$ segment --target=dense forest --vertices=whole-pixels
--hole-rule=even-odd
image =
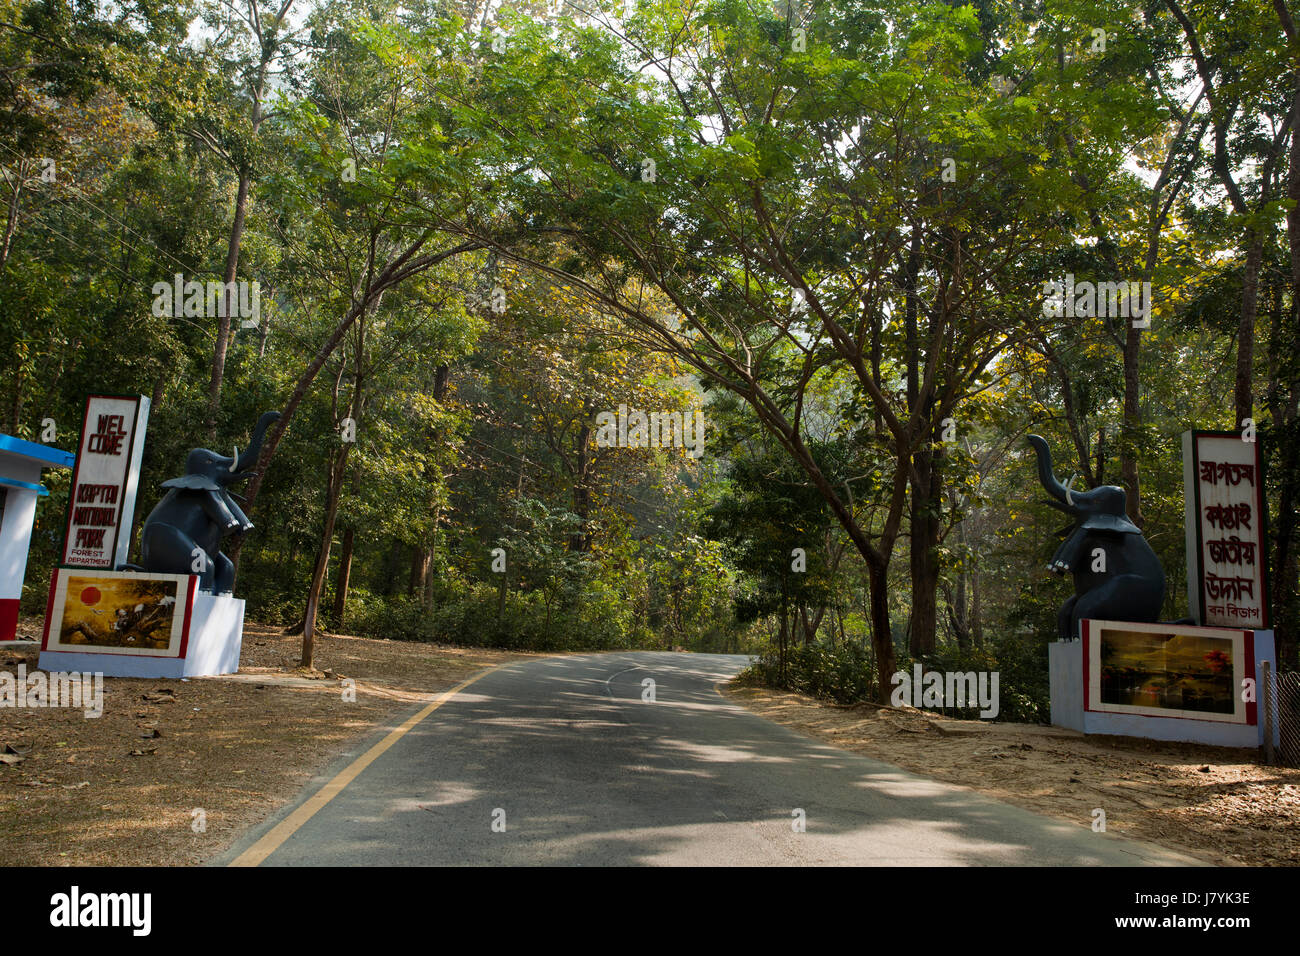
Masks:
[[[507,2],[444,0],[0,0],[0,432],[74,450],[86,393],[143,394],[153,402],[136,528],[194,447],[244,448],[261,412],[279,410],[241,505],[257,526],[232,551],[250,617],[304,632],[306,663],[318,631],[536,649],[663,648],[758,653],[765,678],[842,701],[888,696],[888,675],[914,661],[1001,671],[1004,718],[1046,718],[1046,649],[1070,585],[1046,572],[1062,518],[1044,502],[1026,435],[1043,434],[1076,489],[1116,483],[1168,574],[1165,618],[1186,615],[1181,432],[1254,428],[1267,462],[1272,605],[1285,656],[1293,659],[1300,625],[1296,523],[1300,462],[1300,39],[1286,0],[976,0]],[[59,551],[70,475],[48,472],[23,604],[39,615]],[[253,302],[171,295],[191,283],[257,290]]]

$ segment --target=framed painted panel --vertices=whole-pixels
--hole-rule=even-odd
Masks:
[[[184,658],[189,624],[198,577],[190,575],[103,571],[57,568],[52,583],[42,650],[49,651]]]
[[[1256,702],[1244,700],[1244,681],[1255,678],[1253,631],[1168,624],[1146,624],[1085,620],[1083,626],[1084,705],[1088,711],[1249,724],[1256,724]]]

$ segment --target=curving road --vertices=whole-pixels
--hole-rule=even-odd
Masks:
[[[745,667],[745,657],[663,653],[612,653],[534,659],[499,667],[472,683],[419,722],[302,824],[291,813],[319,791],[329,774],[267,824],[248,835],[218,862],[230,862],[252,846],[267,854],[262,865],[732,865],[856,864],[861,865],[1190,865],[1198,861],[1171,851],[1062,823],[817,742],[726,702],[714,687]],[[654,680],[655,702],[643,702],[643,680]],[[807,829],[795,833],[792,813],[803,809]]]

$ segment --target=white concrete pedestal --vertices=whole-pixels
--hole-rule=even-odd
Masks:
[[[198,590],[194,595],[183,657],[163,657],[104,653],[41,651],[39,667],[48,672],[80,672],[101,673],[107,676],[149,678],[172,678],[219,675],[238,672],[246,601],[227,595],[214,595]]]
[[[1118,713],[1087,709],[1085,640],[1049,643],[1049,680],[1052,724],[1088,734],[1105,734],[1138,737],[1157,740],[1190,742],[1229,747],[1254,748],[1264,745],[1264,727],[1262,673],[1261,660],[1276,661],[1273,630],[1246,632],[1253,635],[1253,650],[1246,675],[1256,681],[1255,693],[1256,701],[1250,710],[1255,722],[1237,723],[1205,717],[1196,718],[1155,716],[1146,714]],[[1274,745],[1280,745],[1279,730],[1274,726]],[[1198,629],[1167,625],[1170,631]],[[1276,700],[1276,669],[1274,665],[1274,696]]]

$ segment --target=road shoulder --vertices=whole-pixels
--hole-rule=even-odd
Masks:
[[[862,704],[847,707],[823,702],[800,694],[732,682],[718,688],[725,698],[768,719],[826,743],[938,780],[963,786],[1019,807],[1089,827],[1096,807],[1105,810],[1107,832],[1189,853],[1217,865],[1294,865],[1300,862],[1300,770],[1257,766],[1240,750],[1086,735],[1053,727],[951,719],[917,711]]]

